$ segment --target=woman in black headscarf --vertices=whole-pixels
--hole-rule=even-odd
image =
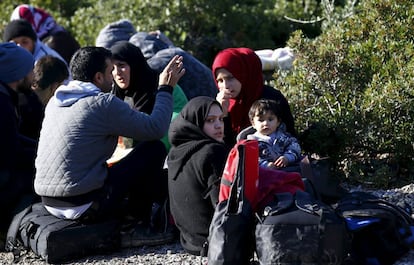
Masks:
[[[149,67],[140,49],[127,41],[121,41],[112,46],[111,49],[114,65],[113,75],[114,79],[114,90],[115,95],[131,104],[131,106],[145,113],[151,113],[155,100],[155,95],[158,85],[158,74]]]
[[[111,47],[112,59],[114,66],[112,73],[114,81],[113,93],[126,102],[133,108],[151,115],[155,102],[155,98],[157,91],[159,74],[151,69],[147,63],[140,49],[127,41],[119,41]],[[168,197],[167,171],[163,170],[163,165],[169,149],[168,135],[166,134],[162,139],[149,142],[141,142],[133,140],[132,145],[134,149],[139,149],[143,152],[150,152],[155,155],[155,159],[152,161],[159,172],[160,178],[157,179],[158,182],[153,184],[159,186],[158,194],[137,194],[131,195],[129,202],[132,204],[136,204],[138,200],[148,197],[148,198],[155,197],[155,202],[162,206]],[[174,107],[173,112],[178,113],[186,103],[188,99],[179,97],[180,93],[184,94],[180,88],[175,86],[173,91]],[[151,146],[151,150],[148,150],[148,146]],[[158,143],[161,141],[164,145]],[[147,209],[142,210],[144,213]],[[125,144],[126,139],[123,138]]]
[[[151,69],[141,51],[138,47],[127,41],[119,41],[112,46],[111,49],[114,66],[112,73],[114,80],[114,84],[113,93],[118,97],[130,104],[130,106],[142,112],[150,114],[153,108],[155,100],[155,96],[158,86],[158,78],[159,74],[155,71]],[[177,116],[179,112],[188,101],[182,89],[178,85],[174,87],[173,94],[174,106],[172,120]],[[162,140],[168,152],[170,146],[166,135]]]
[[[205,96],[200,96],[190,100],[170,126],[169,136],[172,147],[168,156],[168,183],[171,213],[180,232],[180,240],[184,249],[191,254],[199,255],[203,245],[207,239],[209,226],[212,219],[215,207],[218,201],[219,187],[221,177],[229,150],[223,140],[224,135],[223,112],[220,104],[215,99]]]

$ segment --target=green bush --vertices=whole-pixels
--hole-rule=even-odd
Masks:
[[[358,0],[238,0],[211,1],[207,0],[126,0],[122,1],[106,0],[32,0],[31,4],[43,8],[54,16],[57,21],[73,34],[82,46],[94,44],[100,30],[107,24],[123,18],[129,19],[141,31],[161,30],[177,45],[192,53],[209,67],[217,51],[230,46],[246,46],[255,49],[276,48],[287,45],[293,48],[297,58],[293,72],[276,72],[274,84],[285,94],[291,103],[305,151],[333,157],[338,163],[338,168],[351,180],[376,185],[391,186],[402,181],[410,181],[414,178],[413,153],[414,149],[413,100],[414,64],[412,58],[414,50],[412,28],[414,16],[413,4],[408,0],[371,0],[361,1],[358,7],[354,7]],[[12,9],[22,2],[11,0],[2,0],[0,4],[0,35],[9,20]]]
[[[284,18],[289,17],[300,20],[309,20],[320,17],[323,13],[319,0],[302,1],[298,0],[283,0],[279,1],[267,0],[225,0],[213,2],[209,0],[159,0],[155,1],[145,0],[126,0],[122,1],[106,0],[64,0],[60,1],[44,0],[34,0],[29,3],[44,9],[55,17],[58,23],[62,25],[73,34],[82,46],[94,45],[99,32],[105,25],[123,18],[128,19],[136,26],[138,31],[151,31],[157,29],[162,31],[177,45],[190,52],[207,65],[210,66],[215,55],[219,50],[229,47],[245,46],[254,49],[276,48],[284,45],[293,31],[300,29],[309,37],[315,37],[321,33],[321,23],[298,23]],[[0,15],[0,34],[3,27],[8,23],[11,12],[21,2],[12,0],[5,0],[0,3],[3,12]]]
[[[190,52],[210,67],[215,55],[221,49],[233,46],[246,46],[254,49],[275,48],[284,46],[291,32],[297,29],[301,29],[313,37],[320,33],[320,25],[306,25],[290,22],[282,16],[287,15],[305,20],[321,13],[316,1],[307,1],[313,3],[307,12],[303,11],[302,1],[294,1],[284,0],[276,2],[272,0],[245,0],[241,1],[227,0],[213,2],[209,0],[188,0],[180,1],[160,0],[156,1],[142,0],[125,0],[123,1],[95,1],[93,5],[81,8],[76,11],[70,22],[70,27],[79,41],[83,45],[93,45],[100,30],[107,24],[122,18],[128,19],[136,26],[138,31],[151,31],[159,28],[177,45]]]
[[[2,0],[0,3],[0,10],[3,10],[0,14],[0,36],[2,37],[4,27],[9,23],[11,15],[15,7],[21,4],[30,4],[36,7],[39,7],[43,9],[53,16],[57,22],[65,27],[69,31],[73,32],[70,26],[70,17],[74,14],[76,10],[84,6],[90,5],[93,0],[62,0],[58,1],[48,0],[34,0],[26,2],[19,1],[13,0]]]
[[[414,17],[414,10],[412,2],[408,0],[370,0],[361,2],[356,14],[328,29],[317,38],[312,40],[304,37],[302,33],[296,32],[287,44],[293,48],[297,56],[294,69],[291,73],[275,72],[276,85],[286,94],[290,101],[298,122],[299,131],[303,131],[311,124],[319,124],[338,132],[340,142],[325,148],[335,149],[334,156],[345,174],[352,181],[367,183],[384,187],[392,186],[413,180],[414,168],[414,114],[414,90],[413,36],[411,29]],[[320,151],[321,144],[327,140],[316,136],[307,140],[307,152]],[[308,145],[314,141],[314,146]]]

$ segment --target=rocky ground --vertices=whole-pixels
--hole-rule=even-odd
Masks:
[[[113,253],[108,255],[91,256],[86,258],[81,259],[71,263],[66,263],[73,265],[99,264],[116,265],[132,264],[145,265],[162,265],[166,264],[177,265],[205,264],[206,260],[199,257],[186,254],[181,247],[178,242],[173,244],[154,247],[148,247],[125,249]],[[395,203],[407,202],[414,210],[414,183],[397,189],[387,190],[381,190],[371,191],[375,194]],[[27,264],[36,265],[47,264],[40,260],[30,253],[23,255],[22,259],[17,264]],[[394,265],[405,265],[414,264],[414,249],[401,259]],[[13,258],[11,253],[0,253],[0,264],[13,264]],[[353,188],[355,191],[361,188]]]
[[[154,247],[146,247],[126,249],[107,255],[92,256],[75,261],[77,262],[66,263],[72,265],[90,265],[94,264],[121,265],[129,264],[144,265],[161,265],[168,264],[185,265],[205,263],[205,259],[201,260],[201,258],[196,256],[186,254],[183,250],[178,242],[173,244]],[[23,256],[21,260],[17,264],[21,264],[42,265],[47,263],[36,258],[33,254],[30,253]],[[11,253],[0,253],[0,264],[13,264],[13,257]]]

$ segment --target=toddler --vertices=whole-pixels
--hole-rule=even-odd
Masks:
[[[259,141],[259,166],[271,168],[284,168],[300,161],[301,148],[296,138],[286,131],[286,127],[280,117],[281,110],[279,105],[275,100],[263,99],[259,99],[252,104],[249,113],[249,118],[252,126],[256,131],[255,133],[247,136],[247,139],[254,139]]]

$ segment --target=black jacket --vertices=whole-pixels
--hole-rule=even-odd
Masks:
[[[294,125],[294,120],[288,101],[282,93],[278,90],[270,86],[264,85],[262,94],[260,99],[268,99],[275,100],[279,102],[283,111],[282,115],[282,119],[286,126],[286,129],[292,136],[297,137],[296,131]],[[234,146],[236,142],[237,133],[232,130],[231,125],[231,116],[229,115],[224,119],[225,125],[225,140],[226,144],[230,147]]]
[[[18,105],[18,96],[16,92],[6,85],[0,83],[0,127],[1,125],[0,136],[0,202],[2,213],[2,217],[0,221],[0,231],[5,232],[13,215],[17,209],[15,208],[18,203],[23,206],[25,202],[21,201],[24,195],[30,195],[34,196],[33,190],[34,166],[34,161],[36,153],[37,142],[29,138],[22,136],[18,131],[19,122]]]
[[[204,134],[202,129],[206,115],[212,103],[219,104],[212,98],[203,97],[205,101],[194,102],[195,99],[189,102],[177,118],[171,123],[169,135],[172,146],[170,150],[168,158],[168,178],[170,205],[172,215],[179,230],[181,243],[184,249],[188,252],[195,255],[199,255],[203,245],[208,236],[209,228],[218,199],[220,180],[229,150],[224,143],[220,143]],[[186,111],[188,115],[193,117],[193,123],[184,118]]]

